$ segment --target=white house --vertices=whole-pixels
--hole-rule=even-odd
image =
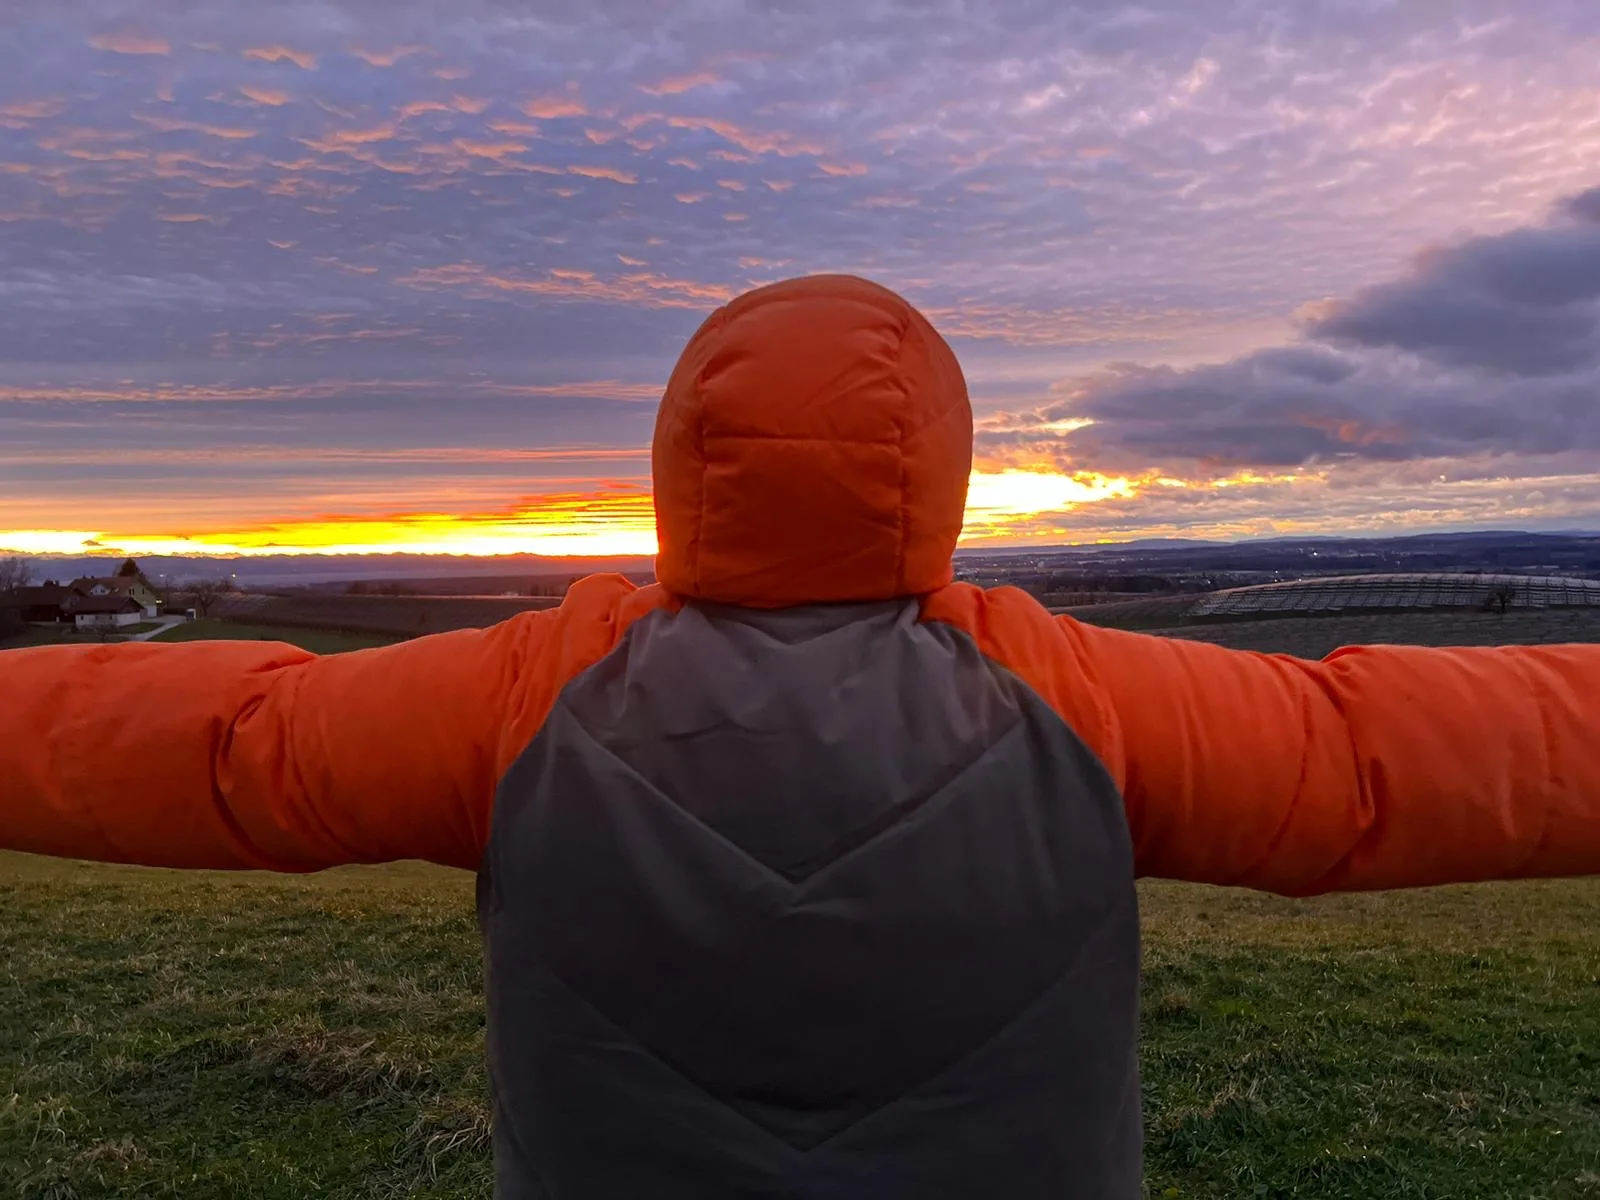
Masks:
[[[75,627],[80,630],[115,629],[139,624],[147,616],[145,606],[127,594],[109,594],[102,596],[93,595],[76,597],[70,607]]]

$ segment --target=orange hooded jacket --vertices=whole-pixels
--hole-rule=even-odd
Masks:
[[[659,538],[658,584],[640,589],[613,575],[583,579],[559,608],[384,648],[322,658],[285,645],[214,643],[28,649],[0,654],[0,848],[159,866],[311,871],[343,864],[419,858],[472,870],[484,851],[498,781],[539,731],[564,685],[608,654],[638,617],[692,600],[761,608],[919,596],[922,620],[954,626],[1033,689],[1096,754],[1124,798],[1138,874],[1297,894],[1600,872],[1600,646],[1472,649],[1348,648],[1317,664],[1091,627],[1051,615],[1021,591],[952,584],[951,556],[961,527],[971,452],[971,411],[957,360],[926,320],[894,293],[852,277],[810,277],[756,290],[713,314],[688,345],[668,384],[657,422],[653,462]]]

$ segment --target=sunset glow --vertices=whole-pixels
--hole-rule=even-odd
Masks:
[[[268,527],[185,534],[171,534],[110,530],[0,530],[0,551],[45,555],[89,554],[241,556],[324,554],[329,555],[402,553],[489,556],[508,554],[607,557],[653,555],[656,551],[654,516],[648,493],[585,496],[551,496],[503,515],[435,513],[283,523]],[[965,530],[968,539],[1005,537],[1014,521],[1048,512],[1067,512],[1108,498],[1134,495],[1131,481],[1090,475],[1071,476],[1016,470],[972,473]]]
[[[799,274],[844,271],[872,277],[913,301],[949,341],[966,371],[977,430],[964,544],[991,547],[1137,538],[1412,532],[1443,527],[1600,528],[1600,123],[1593,118],[1600,7],[1535,0],[1478,25],[1441,20],[1436,5],[1369,6],[1333,24],[1266,1],[951,8],[936,23],[906,22],[889,0],[794,12],[705,39],[709,9],[691,1],[650,10],[648,39],[630,1],[516,22],[477,7],[394,0],[374,41],[333,19],[282,22],[266,8],[154,0],[108,12],[65,0],[25,36],[0,41],[0,502],[0,550],[31,555],[530,554],[630,557],[654,552],[649,449],[657,403],[680,349],[711,311],[749,288]]]

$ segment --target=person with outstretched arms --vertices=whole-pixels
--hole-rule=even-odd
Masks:
[[[0,655],[0,848],[163,867],[315,871],[343,864],[422,859],[478,872],[498,1197],[846,1200],[1131,1200],[1141,1194],[1137,876],[1240,886],[1288,895],[1600,873],[1600,647],[1346,648],[1317,663],[1092,627],[1050,614],[1026,593],[951,582],[971,463],[972,414],[958,361],[927,320],[897,294],[855,277],[813,276],[753,290],[713,314],[690,341],[666,387],[653,444],[659,582],[643,589],[611,574],[578,581],[558,609],[330,658],[263,642],[22,649]]]

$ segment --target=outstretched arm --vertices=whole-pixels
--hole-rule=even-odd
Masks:
[[[1418,886],[1508,878],[1600,873],[1600,645],[1450,649],[1385,646],[1348,648],[1317,663],[1091,626],[1051,616],[1021,592],[946,589],[935,601],[944,618],[973,630],[988,652],[1038,690],[1093,748],[1124,793],[1139,874],[1296,894]]]
[[[384,648],[323,657],[279,644],[222,642],[37,649],[0,652],[0,848],[145,865],[309,871],[342,864],[416,858],[472,869],[480,861],[498,778],[536,733],[564,680],[611,647],[620,628],[619,612],[649,601],[618,576],[580,583],[560,609],[526,614],[490,629],[452,632]]]
[[[1441,649],[1381,646],[1345,648],[1319,663],[1072,624],[1062,630],[1095,669],[1121,732],[1124,788],[1141,873],[1295,893],[1386,888],[1508,878],[1600,873],[1600,646],[1572,646]]]

